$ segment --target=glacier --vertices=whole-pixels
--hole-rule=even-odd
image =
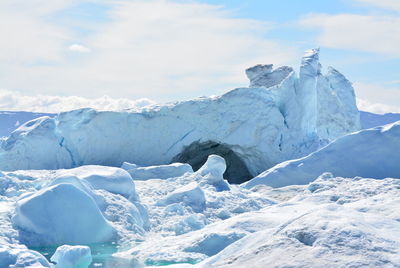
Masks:
[[[100,165],[120,167],[126,161],[140,166],[163,165],[173,162],[183,162],[191,164],[196,170],[204,164],[210,154],[222,155],[227,162],[226,179],[233,183],[240,183],[283,161],[304,156],[345,134],[359,130],[361,126],[353,88],[350,82],[341,74],[333,68],[328,68],[327,74],[322,74],[318,48],[305,52],[298,76],[291,67],[286,66],[273,69],[271,65],[259,65],[246,70],[251,85],[247,88],[237,88],[223,95],[148,107],[139,110],[113,112],[84,109],[61,113],[54,118],[44,117],[28,122],[20,127],[1,143],[0,156],[0,169],[8,171],[22,169],[51,169],[70,168],[86,165]],[[193,151],[201,152],[193,156]]]

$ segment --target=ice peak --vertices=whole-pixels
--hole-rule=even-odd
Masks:
[[[273,64],[267,64],[265,65],[260,64],[256,65],[245,70],[246,74],[250,81],[261,75],[267,74],[272,72],[273,66]]]
[[[246,69],[246,74],[250,81],[250,87],[264,87],[268,88],[279,84],[294,71],[290,66],[283,66],[273,70],[273,64],[263,65],[260,64],[253,67]]]
[[[310,49],[305,51],[304,56],[303,55],[300,71],[300,75],[306,75],[315,76],[321,73],[321,65],[319,62],[319,55],[320,49],[318,48],[313,48],[315,49]]]
[[[314,49],[309,49],[304,52],[304,54],[303,59],[308,58],[317,58],[315,59],[319,60],[319,56],[320,48],[312,48]]]

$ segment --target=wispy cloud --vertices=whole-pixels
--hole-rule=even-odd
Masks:
[[[70,51],[82,53],[89,53],[91,50],[89,48],[79,44],[73,44],[68,47],[68,48]]]
[[[400,105],[399,101],[400,99],[400,87],[394,86],[388,86],[377,84],[355,82],[353,85],[355,89],[358,100],[358,105],[359,109],[371,112],[378,113],[400,112]]]
[[[357,99],[357,106],[359,110],[378,114],[393,113],[400,113],[400,107],[396,106],[393,106],[381,103],[369,102],[371,101],[361,99]]]
[[[89,98],[91,99],[75,96],[68,96],[64,97],[58,96],[50,96],[46,95],[30,96],[24,95],[18,92],[14,92],[6,90],[0,90],[0,110],[5,111],[23,111],[40,112],[55,113],[82,108],[94,108],[100,110],[111,110],[111,111],[127,109],[135,109],[154,104],[155,102],[145,98],[136,100],[132,100],[124,98],[116,99],[105,96],[98,98]]]
[[[31,14],[18,12],[10,7],[4,13],[9,14],[7,18],[0,16],[1,25],[16,25],[8,28],[3,40],[9,40],[8,44],[0,43],[0,50],[11,51],[16,55],[1,54],[0,69],[5,70],[0,76],[0,87],[35,94],[44,92],[55,95],[68,94],[96,97],[104,95],[135,98],[146,97],[162,101],[221,93],[235,86],[247,85],[244,69],[257,63],[292,64],[299,52],[289,46],[285,46],[276,41],[266,39],[265,35],[271,27],[269,23],[255,20],[234,18],[224,7],[194,2],[149,0],[145,1],[97,1],[109,4],[108,21],[98,25],[96,29],[83,37],[74,33],[70,28],[46,21],[49,14],[75,1],[60,0],[59,4]],[[87,52],[89,48],[92,53],[75,53],[71,54],[67,51]],[[24,5],[21,0],[17,0],[15,7]],[[34,0],[42,5],[45,0]]]
[[[400,11],[400,1],[396,0],[353,0],[355,1],[363,4],[375,6],[381,8],[389,9],[391,10]]]
[[[371,15],[341,14],[333,15],[327,14],[312,14],[301,19],[299,23],[304,27],[320,30],[316,38],[318,43],[325,47],[344,49],[353,49],[359,51],[378,53],[396,58],[400,58],[400,50],[398,49],[400,42],[400,17],[387,15]]]

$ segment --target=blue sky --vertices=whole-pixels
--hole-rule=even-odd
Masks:
[[[16,102],[7,104],[9,92],[18,92],[19,96],[77,96],[93,99],[106,95],[112,98],[136,99],[146,97],[161,102],[222,93],[232,88],[247,85],[244,69],[258,63],[273,63],[277,65],[290,65],[297,68],[304,50],[315,47],[321,47],[320,61],[324,67],[334,66],[353,82],[362,108],[378,112],[391,111],[400,111],[400,16],[400,0],[306,0],[302,1],[288,0],[275,1],[203,0],[194,1],[170,0],[121,0],[35,0],[28,2],[21,0],[5,0],[0,3],[0,32],[3,36],[0,47],[4,53],[0,56],[0,89],[4,89],[0,96],[0,107],[18,109]]]

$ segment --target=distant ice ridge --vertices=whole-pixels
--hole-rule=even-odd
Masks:
[[[246,71],[250,81],[250,88],[238,88],[220,96],[146,107],[140,111],[110,112],[85,109],[62,113],[54,118],[44,117],[24,124],[2,142],[0,152],[0,170],[35,169],[49,169],[68,168],[91,164],[119,166],[125,161],[142,166],[166,164],[173,162],[183,162],[191,164],[196,171],[206,160],[208,155],[217,154],[225,158],[227,165],[225,175],[231,183],[240,183],[283,161],[303,156],[317,149],[338,137],[360,129],[359,113],[356,107],[354,93],[351,83],[339,72],[330,67],[326,75],[321,74],[318,49],[306,51],[298,77],[291,67],[284,66],[274,70],[272,65],[258,65]]]

